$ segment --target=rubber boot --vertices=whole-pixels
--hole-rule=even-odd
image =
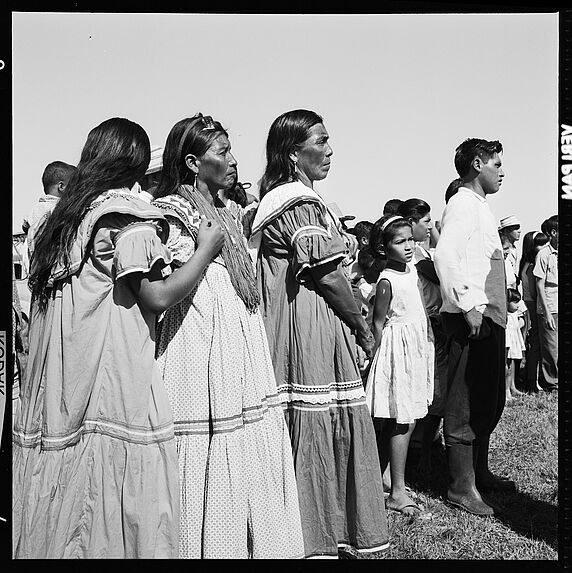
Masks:
[[[512,491],[516,491],[516,486],[515,482],[505,477],[501,477],[497,476],[490,471],[488,467],[489,448],[490,436],[486,436],[479,439],[478,445],[473,444],[474,456],[475,480],[477,488],[483,491],[492,490],[508,492]]]
[[[457,444],[447,446],[447,450],[450,479],[450,483],[447,494],[448,499],[450,503],[472,514],[480,516],[490,516],[494,515],[494,509],[487,505],[483,500],[475,485],[475,477],[473,465],[473,445],[467,445]]]

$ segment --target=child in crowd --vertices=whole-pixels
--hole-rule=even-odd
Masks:
[[[382,245],[387,258],[386,267],[380,274],[376,289],[373,319],[373,333],[376,341],[374,358],[371,363],[366,385],[366,401],[374,419],[382,473],[389,463],[391,478],[391,490],[386,503],[387,508],[408,515],[419,513],[422,509],[409,497],[405,484],[405,468],[410,437],[417,421],[426,415],[433,396],[434,353],[432,335],[421,292],[419,288],[417,271],[412,262],[414,246],[411,223],[401,216],[384,216],[374,224],[370,238],[370,244],[374,252],[381,252]]]
[[[440,285],[435,269],[432,252],[426,245],[430,240],[434,227],[432,222],[430,205],[422,199],[410,198],[403,202],[397,214],[408,220],[412,226],[412,232],[415,243],[412,260],[418,273],[420,286],[427,315],[430,321],[435,346],[434,387],[433,400],[426,417],[418,421],[410,442],[410,449],[417,449],[419,453],[417,468],[417,478],[428,478],[431,471],[433,447],[437,445],[444,449],[439,431],[444,414],[447,396],[448,349],[439,311],[442,304]]]
[[[385,258],[373,252],[368,245],[358,251],[357,262],[359,269],[351,279],[352,292],[357,305],[365,319],[367,324],[371,329],[373,317],[373,311],[377,281],[380,273],[385,266]],[[356,348],[358,363],[362,376],[367,375],[367,370],[369,361],[366,357],[364,351],[356,343]]]
[[[519,277],[522,289],[522,298],[527,308],[528,327],[524,335],[526,348],[523,369],[523,387],[527,392],[532,393],[540,391],[539,380],[539,368],[540,352],[538,326],[536,280],[533,274],[535,259],[538,252],[549,240],[545,234],[539,231],[530,231],[523,237],[523,249],[519,269]]]
[[[505,389],[507,402],[522,394],[516,387],[515,383],[517,368],[517,361],[522,360],[524,351],[526,347],[522,333],[522,328],[524,325],[524,319],[520,310],[519,303],[522,297],[516,288],[510,287],[507,290],[507,316],[506,339],[506,347],[507,351],[506,358],[506,385]]]

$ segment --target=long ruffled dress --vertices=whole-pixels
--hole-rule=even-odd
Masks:
[[[301,558],[303,554],[302,534],[291,447],[276,388],[276,384],[260,311],[250,314],[234,289],[221,256],[209,264],[194,290],[182,301],[167,311],[158,326],[157,359],[174,411],[181,489],[180,558]],[[194,253],[200,216],[185,199],[176,194],[154,201],[164,213],[170,225],[169,247],[173,254],[175,266],[181,266]]]
[[[432,331],[418,284],[418,275],[414,264],[408,264],[406,274],[384,268],[377,280],[387,279],[391,285],[391,298],[381,336],[380,344],[372,361],[366,385],[366,398],[372,416],[376,418],[396,419],[397,423],[408,424],[424,417],[433,399],[434,383],[434,343]]]
[[[80,226],[71,255],[71,269],[57,268],[52,277],[54,286],[45,315],[33,310],[29,334],[30,345],[27,373],[20,390],[21,404],[13,432],[13,557],[20,558],[176,558],[178,534],[178,473],[172,411],[154,356],[155,316],[139,306],[125,276],[134,272],[147,273],[153,265],[170,263],[170,255],[162,241],[167,227],[161,213],[125,190],[107,192],[94,201]]]
[[[312,190],[298,182],[278,186],[262,198],[253,225],[251,244],[259,243],[257,278],[262,296],[262,309],[279,392],[284,405],[293,449],[306,553],[307,557],[337,557],[339,548],[350,546],[365,553],[388,548],[388,531],[381,475],[373,424],[365,403],[364,389],[356,361],[356,342],[348,327],[332,309],[317,289],[307,270],[331,262],[341,263],[347,253],[347,248],[331,214],[322,199]]]

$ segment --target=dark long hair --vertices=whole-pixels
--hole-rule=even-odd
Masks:
[[[294,149],[308,139],[310,135],[309,130],[315,125],[323,122],[323,118],[313,111],[299,109],[284,113],[274,120],[269,130],[266,147],[266,156],[267,164],[260,185],[260,200],[271,190],[281,184],[298,180],[295,167],[289,156]]]
[[[40,311],[46,311],[49,292],[48,282],[53,268],[60,262],[68,269],[70,265],[70,252],[77,235],[78,228],[90,205],[97,196],[109,189],[130,188],[144,175],[150,160],[150,145],[148,136],[141,126],[124,118],[112,118],[105,121],[90,131],[83,149],[76,171],[71,177],[61,198],[51,214],[42,226],[35,241],[35,246],[31,260],[31,272],[29,283],[32,293],[32,300],[37,300]]]
[[[534,263],[536,254],[537,248],[546,244],[549,242],[548,236],[542,232],[530,231],[525,234],[523,238],[521,259],[520,260],[518,275],[519,279],[522,280],[523,271],[526,263]]]
[[[194,173],[186,166],[185,157],[190,154],[199,157],[205,154],[215,139],[222,134],[228,137],[228,133],[218,121],[199,113],[192,117],[181,120],[174,125],[168,134],[163,153],[163,166],[160,179],[153,197],[158,198],[177,193],[181,185],[185,184],[194,185]]]

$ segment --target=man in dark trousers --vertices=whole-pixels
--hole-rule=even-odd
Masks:
[[[501,142],[467,138],[455,151],[455,168],[464,182],[446,205],[441,221],[441,232],[435,253],[435,264],[440,283],[442,298],[441,314],[449,351],[448,394],[443,423],[443,430],[447,452],[450,480],[447,496],[452,504],[475,515],[494,515],[494,509],[483,500],[480,492],[491,489],[514,490],[515,482],[493,475],[488,468],[489,439],[501,416],[505,402],[505,365],[506,291],[505,264],[496,221],[489,207],[486,196],[498,192],[504,176],[501,159],[503,149]]]

